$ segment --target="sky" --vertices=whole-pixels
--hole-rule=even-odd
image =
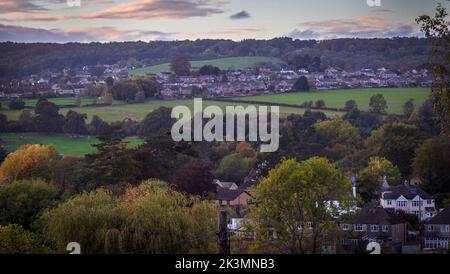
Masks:
[[[144,41],[161,40],[230,39],[238,41],[245,39],[269,39],[277,37],[290,37],[300,39],[326,39],[355,37],[364,38],[383,38],[413,36],[420,36],[419,30],[413,19],[423,14],[433,15],[439,1],[450,10],[450,2],[443,0],[0,0],[0,41],[31,42],[53,42],[60,43],[73,42]]]

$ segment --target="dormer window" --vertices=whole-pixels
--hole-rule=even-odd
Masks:
[[[360,232],[364,231],[364,228],[362,224],[355,224],[355,231]]]

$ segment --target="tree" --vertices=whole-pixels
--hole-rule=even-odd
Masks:
[[[64,124],[64,117],[59,114],[59,107],[55,104],[46,100],[42,100],[38,102],[35,108],[35,113],[36,115],[33,120],[34,126],[37,132],[56,133],[61,132]]]
[[[137,83],[131,80],[127,80],[129,81],[124,81],[115,83],[113,87],[111,88],[111,92],[115,100],[125,101],[129,102],[133,102],[136,98],[136,94],[140,92],[142,90],[141,89]]]
[[[201,201],[197,198],[188,196],[172,190],[163,182],[153,180],[144,182],[138,186],[127,189],[125,194],[116,198],[107,192],[103,190],[82,194],[74,197],[58,207],[46,212],[41,219],[43,226],[43,232],[47,239],[55,243],[59,252],[65,252],[65,248],[68,242],[75,241],[81,244],[84,253],[88,254],[99,253],[129,253],[160,254],[211,253],[217,252],[215,230],[216,232],[216,206],[212,203]]]
[[[249,206],[249,229],[255,232],[255,243],[258,252],[303,254],[308,253],[322,253],[322,245],[335,239],[335,218],[340,210],[349,210],[354,201],[352,197],[351,182],[339,171],[337,167],[325,159],[316,157],[300,162],[293,160],[284,160],[275,168],[269,171],[268,176],[262,179],[260,184],[251,190],[256,203]],[[276,238],[271,236],[271,231],[276,234]],[[330,201],[337,201],[331,204]]]
[[[185,76],[190,75],[191,65],[187,56],[183,55],[178,55],[173,58],[170,65],[171,70],[175,75],[180,76]]]
[[[75,134],[86,134],[87,132],[87,127],[85,121],[87,119],[87,115],[85,114],[80,114],[72,110],[69,110],[66,115],[65,120],[65,122],[63,127],[63,131],[64,133]]]
[[[225,181],[234,182],[238,184],[242,184],[244,179],[248,174],[251,168],[253,163],[252,159],[241,156],[240,154],[235,153],[226,156],[222,159],[218,167],[215,172],[216,176]]]
[[[321,99],[317,100],[315,103],[315,107],[319,109],[324,108],[325,106],[325,101]]]
[[[140,92],[136,93],[134,100],[134,102],[139,103],[141,103],[145,102],[145,93],[142,91],[138,91]]]
[[[145,94],[145,98],[149,98],[153,97],[159,92],[161,88],[159,83],[158,83],[154,77],[139,77],[135,79],[134,80],[134,81],[144,93]]]
[[[256,153],[250,143],[246,142],[238,142],[240,143],[236,144],[235,152],[240,154],[241,156],[249,158],[254,158],[256,155]]]
[[[350,100],[346,101],[344,108],[345,111],[349,112],[355,109],[359,109],[358,108],[357,104],[355,100]]]
[[[13,153],[9,154],[0,166],[0,182],[7,180],[11,182],[22,179],[30,179],[39,178],[48,179],[52,168],[53,168],[53,162],[59,159],[59,152],[51,145],[26,145],[23,146]]]
[[[0,226],[0,254],[46,254],[53,253],[53,251],[44,245],[42,240],[35,234],[31,232],[26,230],[20,226],[16,224],[10,224],[6,226]]]
[[[395,185],[401,183],[401,175],[399,169],[395,166],[388,160],[384,158],[378,157],[371,157],[368,162],[368,166],[360,171],[360,176],[359,180],[362,182],[360,187],[360,191],[365,201],[369,201],[373,198],[376,198],[376,194],[378,194],[385,176],[390,185]]]
[[[6,130],[7,124],[7,116],[5,114],[1,113],[0,114],[0,132],[4,132]]]
[[[88,127],[89,134],[96,135],[100,135],[109,127],[108,123],[101,119],[99,116],[95,115],[92,118],[91,122]]]
[[[426,100],[422,105],[417,112],[417,115],[414,115],[411,117],[415,124],[423,131],[430,135],[434,136],[439,134],[441,128],[439,124],[439,117],[437,116],[433,107],[433,103],[429,100]]]
[[[213,75],[217,76],[220,75],[221,71],[218,67],[210,65],[203,65],[199,70],[199,74],[202,75]]]
[[[0,166],[2,162],[3,164],[4,159],[7,157],[8,153],[3,146],[0,145]]]
[[[192,161],[183,165],[177,169],[172,180],[172,184],[180,191],[195,195],[204,196],[208,193],[215,190],[213,186],[212,182],[214,178],[212,174],[213,166],[209,163],[203,162],[196,160],[198,161]]]
[[[435,17],[433,18],[427,15],[423,15],[417,18],[416,21],[420,26],[426,37],[431,39],[434,44],[430,54],[430,61],[432,68],[432,72],[434,77],[431,92],[431,96],[435,110],[439,117],[442,130],[445,134],[450,134],[450,84],[449,80],[450,72],[450,53],[448,49],[450,48],[450,31],[447,19],[448,13],[445,8],[439,3],[436,9]]]
[[[150,137],[155,136],[162,131],[166,130],[170,130],[172,126],[175,121],[171,116],[171,108],[161,107],[156,110],[148,114],[141,123],[138,133],[139,136],[144,137]]]
[[[415,108],[414,101],[414,99],[410,99],[404,103],[403,108],[403,112],[406,118],[409,119],[414,112]]]
[[[446,193],[450,193],[450,137],[442,135],[427,140],[416,150],[412,165],[415,175],[419,176],[421,183],[425,190],[440,195]]]
[[[42,210],[56,205],[59,197],[56,188],[49,184],[41,180],[21,180],[5,186],[0,187],[0,208],[2,209],[0,212],[0,225],[5,225],[11,223],[15,223],[27,228],[37,219]]]
[[[383,157],[392,162],[396,166],[397,166],[403,175],[407,176],[411,174],[411,164],[416,148],[421,144],[424,139],[424,135],[416,126],[407,124],[400,122],[393,122],[384,125],[372,133],[371,137],[366,140],[366,147],[375,155]]]
[[[293,90],[299,92],[306,92],[310,91],[310,89],[309,85],[308,80],[305,76],[301,76],[300,78],[295,81],[293,86]]]
[[[107,87],[104,85],[90,85],[83,91],[83,95],[90,98],[98,98],[104,95],[107,91]]]
[[[385,114],[388,107],[387,108],[387,103],[383,95],[381,94],[376,94],[370,98],[370,104],[369,102],[370,110],[371,112],[381,114]]]
[[[105,92],[103,99],[104,104],[107,105],[112,105],[113,101],[113,97],[111,93],[107,91],[108,92]]]
[[[350,124],[348,121],[340,120],[326,120],[328,121],[317,122],[314,126],[316,133],[321,141],[327,146],[331,147],[337,144],[344,145],[348,147],[358,147],[361,143],[361,139],[359,129]]]
[[[108,76],[105,80],[105,82],[110,89],[113,85],[114,83],[114,78],[112,76]]]
[[[25,102],[23,100],[19,99],[12,99],[8,104],[9,109],[14,110],[20,110],[25,108]]]

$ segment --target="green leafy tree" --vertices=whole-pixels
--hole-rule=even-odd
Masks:
[[[16,224],[12,224],[5,226],[0,226],[0,254],[49,254],[54,252],[49,248],[44,245],[42,239],[39,238],[38,235],[26,230],[20,226]]]
[[[319,139],[323,141],[325,145],[332,147],[337,144],[344,145],[348,147],[358,147],[361,143],[361,139],[359,129],[353,126],[350,122],[342,120],[329,120],[316,123],[314,127]]]
[[[448,13],[445,7],[444,7],[439,3],[436,9],[435,17],[433,18],[428,15],[423,15],[417,18],[416,21],[420,26],[426,37],[431,38],[431,40],[434,44],[430,53],[430,61],[434,78],[431,92],[431,96],[436,112],[440,119],[442,131],[447,134],[450,134],[450,61],[450,36],[449,23],[447,19]]]
[[[138,253],[155,254],[212,253],[216,252],[216,206],[212,203],[199,200],[172,190],[164,183],[159,181],[147,181],[136,187],[127,189],[124,195],[116,197],[103,190],[83,194],[75,197],[55,208],[46,212],[41,219],[43,233],[49,241],[54,242],[59,252],[64,252],[67,242],[75,241],[80,243],[83,248],[82,252],[87,254],[98,253]]]
[[[299,92],[306,92],[310,91],[310,89],[309,85],[308,80],[305,76],[301,76],[300,78],[295,81],[293,86],[293,90]]]
[[[27,228],[37,219],[42,210],[56,205],[58,198],[58,192],[55,187],[41,180],[25,180],[21,181],[17,181],[5,186],[0,187],[0,224],[5,225],[11,223],[15,223]]]
[[[401,175],[399,169],[395,166],[388,160],[384,158],[378,157],[371,157],[368,162],[368,166],[360,171],[360,178],[361,183],[360,190],[362,196],[364,200],[369,201],[376,196],[379,192],[382,183],[385,177],[390,185],[395,185],[401,183]]]
[[[14,110],[20,110],[25,108],[25,101],[24,101],[20,99],[12,99],[8,104],[9,109]]]
[[[370,98],[370,104],[369,102],[370,110],[371,112],[381,114],[385,114],[388,107],[387,108],[387,103],[383,95],[381,94],[376,94]]]
[[[349,100],[345,102],[344,110],[349,112],[353,110],[358,108],[357,104],[355,100]]]
[[[424,139],[424,135],[416,126],[403,123],[404,122],[392,122],[384,125],[372,133],[371,137],[366,140],[366,146],[373,154],[385,158],[393,163],[401,171],[402,175],[406,176],[411,174],[411,165],[415,150],[421,144]]]
[[[237,183],[238,185],[242,183],[244,179],[248,174],[252,166],[253,162],[252,158],[246,158],[237,153],[235,153],[226,156],[222,159],[218,167],[215,172],[215,175],[219,177],[221,180],[233,182]]]
[[[404,103],[403,108],[403,112],[405,116],[405,117],[409,119],[414,112],[415,110],[414,99],[410,99]]]
[[[65,120],[65,122],[63,128],[63,132],[71,134],[86,134],[87,132],[87,128],[85,120],[87,119],[87,115],[85,114],[80,114],[72,110],[69,110],[66,115]]]
[[[262,179],[261,184],[251,190],[256,203],[250,206],[248,211],[249,229],[254,232],[256,238],[254,242],[255,247],[258,252],[303,254],[310,253],[322,253],[322,245],[334,240],[336,236],[335,227],[335,218],[340,210],[348,210],[354,202],[351,189],[351,182],[339,171],[337,167],[325,159],[315,157],[300,163],[294,160],[285,160],[269,172],[268,176]],[[339,203],[329,203],[335,200]],[[277,237],[272,237],[272,232]]]
[[[138,135],[145,138],[155,136],[159,133],[164,130],[170,130],[172,126],[175,121],[171,116],[171,108],[161,107],[156,110],[149,113],[144,119],[141,123],[139,128]]]
[[[39,132],[52,133],[56,133],[61,132],[64,124],[64,117],[59,112],[59,107],[55,104],[46,100],[42,100],[37,103],[35,108],[35,112],[36,116],[34,117],[33,122],[35,129]]]
[[[414,174],[418,176],[421,180],[422,185],[428,192],[440,195],[447,193],[450,193],[450,137],[443,135],[426,140],[416,151],[413,161]]]

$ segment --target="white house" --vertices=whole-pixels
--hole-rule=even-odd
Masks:
[[[408,214],[415,215],[421,220],[427,220],[435,216],[437,212],[435,205],[435,199],[431,195],[424,191],[419,187],[407,184],[395,186],[389,186],[385,178],[380,199],[380,204],[383,208],[394,211],[402,211]]]

